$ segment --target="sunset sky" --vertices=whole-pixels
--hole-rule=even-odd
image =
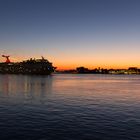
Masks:
[[[12,61],[20,61],[31,57],[40,58],[40,56],[44,56],[54,64],[59,69],[68,69],[74,68],[78,66],[84,66],[90,68],[100,67],[107,68],[126,68],[130,66],[135,66],[140,67],[140,0],[0,0],[0,53],[3,54],[10,55]],[[0,61],[5,61],[1,56]]]

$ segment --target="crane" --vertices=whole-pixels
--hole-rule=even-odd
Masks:
[[[2,57],[6,58],[5,64],[6,63],[10,63],[11,62],[9,58],[11,56],[2,55]]]

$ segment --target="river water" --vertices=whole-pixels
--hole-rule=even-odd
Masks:
[[[35,76],[13,75],[0,75],[0,140],[39,140],[140,140],[140,75],[97,75],[87,74],[83,75],[69,74],[55,74],[51,76]]]

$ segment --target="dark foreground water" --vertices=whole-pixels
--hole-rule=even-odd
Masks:
[[[110,75],[64,75],[42,76],[2,75],[0,75],[0,140],[23,140],[21,139],[30,140],[140,140],[140,76],[136,75],[118,75],[114,76]]]

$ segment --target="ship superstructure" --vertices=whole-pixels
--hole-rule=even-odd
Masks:
[[[9,56],[7,56],[3,55],[1,56],[6,58],[6,62],[2,63],[0,63],[0,73],[5,74],[29,74],[48,75],[52,73],[57,68],[53,67],[52,63],[48,61],[48,60],[43,57],[40,59],[32,59],[32,58],[28,60],[20,62],[18,62],[14,63],[10,61]]]

